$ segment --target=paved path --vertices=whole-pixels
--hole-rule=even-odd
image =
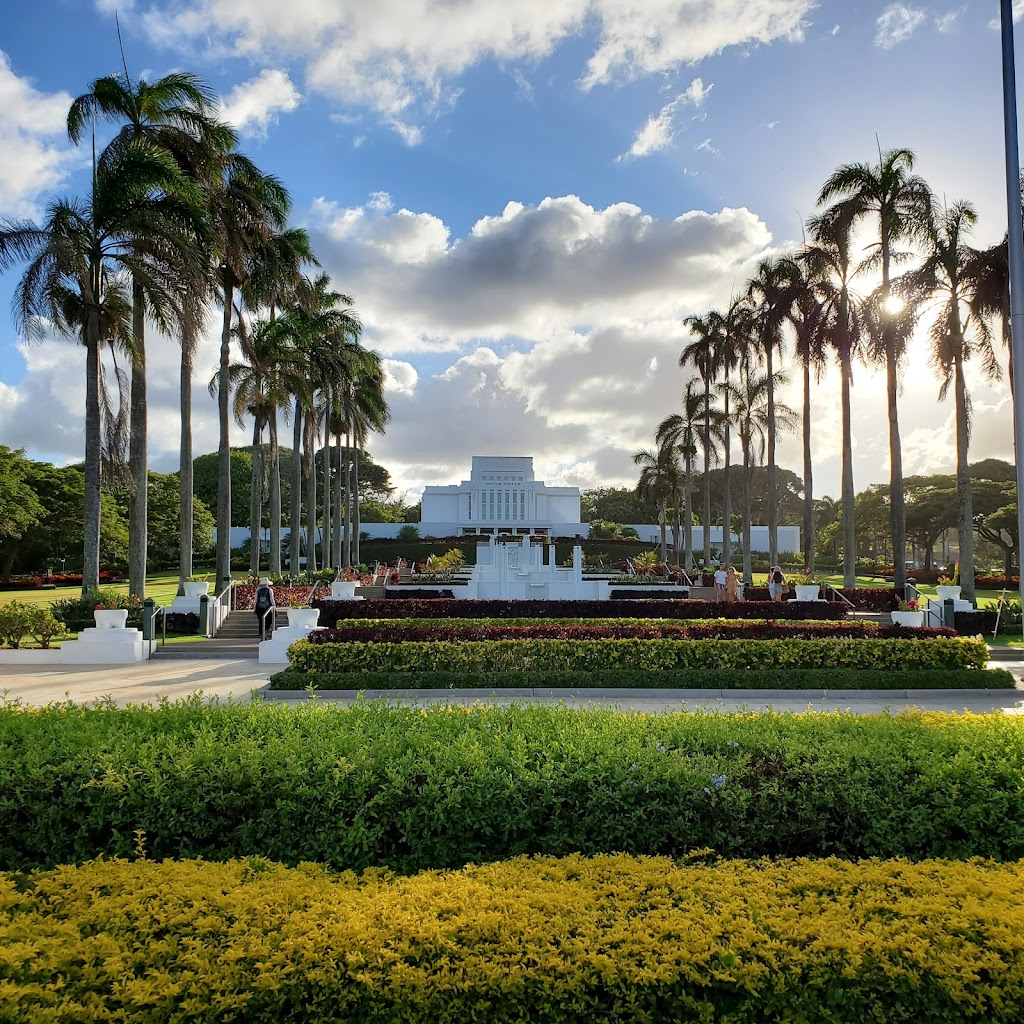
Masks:
[[[607,706],[625,710],[651,712],[688,710],[751,711],[769,708],[779,711],[848,710],[858,713],[894,712],[912,707],[955,712],[1024,712],[1024,665],[1007,666],[1017,678],[1017,691],[935,690],[911,691],[672,690],[555,690],[549,689],[364,691],[364,698],[384,697],[408,705],[485,702],[503,704],[520,701],[576,707]],[[40,706],[65,699],[83,704],[108,697],[120,705],[157,702],[161,698],[178,699],[199,691],[208,697],[246,701],[257,690],[267,699],[297,705],[310,699],[306,693],[277,693],[263,689],[277,666],[261,665],[250,660],[202,660],[163,662],[157,660],[129,666],[45,667],[0,666],[0,691],[26,705]],[[357,691],[324,691],[317,699],[350,703],[360,698]]]

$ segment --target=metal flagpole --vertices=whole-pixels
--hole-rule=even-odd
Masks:
[[[1011,352],[1015,376],[1013,401],[1018,527],[1018,568],[1021,561],[1020,540],[1024,538],[1024,232],[1021,203],[1012,7],[1012,0],[1001,0],[1001,27],[1006,175],[1008,219],[1008,244],[1011,326]],[[1024,573],[1020,573],[1021,596],[1024,601]]]

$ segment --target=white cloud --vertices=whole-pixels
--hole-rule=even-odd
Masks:
[[[277,121],[277,115],[295,110],[302,98],[285,71],[267,68],[254,78],[240,84],[221,100],[221,116],[244,136],[265,138],[269,127]]]
[[[961,14],[965,13],[967,9],[966,5],[935,18],[935,26],[940,33],[949,33],[954,27]]]
[[[154,43],[189,51],[203,45],[211,55],[304,61],[307,85],[350,107],[370,107],[409,144],[416,144],[422,123],[457,97],[456,78],[485,59],[508,63],[543,60],[568,38],[597,37],[580,79],[581,88],[676,70],[732,46],[803,40],[806,17],[816,0],[648,0],[643,5],[611,0],[463,0],[455,6],[448,0],[378,0],[370,4],[359,0],[295,0],[284,8],[275,0],[182,0],[174,5],[154,5],[140,20]]]
[[[875,46],[884,49],[889,49],[908,39],[924,20],[925,12],[921,9],[909,7],[901,3],[894,3],[885,9],[876,22]]]
[[[840,24],[835,24],[831,31],[831,35],[834,36],[838,35],[840,31]]]
[[[666,148],[673,142],[675,135],[673,124],[678,108],[683,105],[701,106],[713,88],[713,84],[705,85],[700,77],[692,80],[689,86],[674,99],[665,105],[657,115],[650,116],[644,125],[637,133],[629,151],[616,158],[616,163],[624,160],[642,157]]]
[[[712,144],[712,139],[709,137],[703,140],[695,147],[698,152],[703,151],[715,156],[720,156],[721,154],[719,149]]]
[[[1020,21],[1024,14],[1024,0],[1013,0],[1012,9],[1012,16],[1014,22]],[[999,30],[1001,26],[1000,22],[1000,18],[998,15],[989,22],[989,28]]]
[[[66,141],[66,116],[73,98],[67,93],[44,94],[38,91],[27,80],[16,76],[5,53],[0,50],[0,154],[0,216],[22,217],[37,215],[37,198],[60,185],[69,171],[85,159]]]

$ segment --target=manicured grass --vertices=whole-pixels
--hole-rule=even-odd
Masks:
[[[81,587],[76,585],[46,589],[35,588],[20,590],[8,590],[0,591],[0,605],[15,600],[26,604],[39,605],[47,605],[58,599],[77,598],[81,593]],[[154,599],[158,605],[170,605],[177,593],[178,587],[178,573],[176,569],[162,571],[147,576],[146,597]],[[110,590],[127,595],[129,591],[126,581],[104,585],[101,589]],[[213,569],[197,568],[195,574],[209,572],[212,580]],[[248,573],[236,572],[232,575],[237,579],[245,579]]]
[[[990,634],[985,634],[984,638],[989,645],[993,647],[1010,648],[1024,648],[1024,638],[1018,634],[999,634],[994,637]]]

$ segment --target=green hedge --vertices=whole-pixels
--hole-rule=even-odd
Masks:
[[[630,670],[478,673],[464,672],[363,672],[356,681],[349,672],[303,672],[290,667],[270,677],[270,690],[307,690],[478,689],[490,691],[523,688],[616,689],[705,689],[822,690],[1015,689],[1015,677],[1005,669],[925,670],[900,672],[866,669],[849,670],[792,669],[782,672],[772,669],[725,669],[709,673],[705,669],[656,672]]]
[[[60,707],[29,711],[0,709],[0,870],[22,870],[107,856],[132,856],[141,830],[149,857],[220,860],[257,854],[290,864],[312,861],[354,870],[383,865],[402,872],[486,862],[523,854],[626,853],[672,855],[710,847],[724,856],[1024,857],[1024,719],[1015,716],[706,714],[636,715],[535,706],[503,708],[396,708],[383,701],[344,707],[312,701],[297,708],[267,703],[208,707],[197,699],[156,708]]]
[[[744,668],[871,669],[894,671],[937,669],[981,669],[988,660],[987,644],[975,638],[937,638],[926,640],[876,639],[692,640],[553,640],[436,641],[316,643],[306,640],[294,642],[287,653],[292,666],[303,672],[359,673],[375,671],[411,672],[428,671],[466,672],[640,670],[655,672],[698,668],[710,672]]]
[[[294,870],[255,858],[223,864],[104,861],[20,878],[0,875],[0,942],[5,948],[0,1016],[5,1021],[138,1023],[216,1021],[252,1024],[463,1024],[470,1021],[544,1024],[813,1022],[817,1024],[1020,1024],[1024,992],[1024,865],[1016,864],[822,860],[696,863],[620,856],[519,859],[442,874],[334,876],[311,865]]]

